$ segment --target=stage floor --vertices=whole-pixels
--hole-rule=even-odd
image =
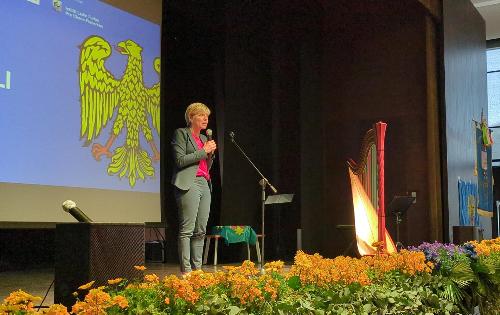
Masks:
[[[42,298],[44,297],[54,278],[54,269],[34,269],[18,271],[10,271],[0,272],[0,302],[10,293],[20,289],[31,294]],[[146,263],[147,273],[153,273],[162,278],[167,275],[173,274],[180,275],[179,267],[178,264],[150,263]],[[45,306],[53,304],[54,300],[54,288],[52,286],[43,304]],[[210,272],[223,269],[221,268],[228,265],[219,265],[215,267],[212,265],[204,265],[203,270]]]

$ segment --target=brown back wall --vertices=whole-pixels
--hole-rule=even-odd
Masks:
[[[429,231],[424,227],[416,228],[415,222],[425,222],[428,217],[428,205],[426,167],[426,120],[425,35],[424,14],[419,5],[410,1],[398,2],[373,2],[353,3],[349,1],[336,1],[325,7],[321,69],[322,125],[321,143],[322,147],[322,184],[324,203],[320,211],[312,202],[302,208],[304,238],[310,241],[309,246],[329,256],[342,253],[350,240],[334,227],[339,224],[354,224],[351,190],[346,165],[347,158],[357,159],[364,133],[379,119],[388,123],[386,142],[386,204],[394,195],[417,191],[417,203],[411,207],[402,225],[402,241],[406,244],[413,244],[428,239]],[[388,227],[395,238],[394,218],[387,217]],[[318,222],[326,226],[320,235],[308,236],[315,233]],[[315,220],[306,220],[309,211],[314,212]],[[319,165],[305,165],[306,168],[317,168]]]

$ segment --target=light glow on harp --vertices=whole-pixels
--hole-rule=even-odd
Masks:
[[[385,226],[384,175],[384,145],[386,124],[382,122],[378,122],[374,127],[367,132],[363,141],[361,150],[360,163],[358,164],[351,160],[348,163],[352,192],[355,221],[355,228],[358,251],[360,255],[373,255],[380,251],[390,253],[397,251],[396,247]]]
[[[349,168],[349,172],[351,183],[355,220],[355,228],[358,251],[361,256],[368,255],[375,255],[378,249],[371,245],[378,241],[378,216],[374,208],[370,199],[366,193],[358,177]],[[395,244],[385,228],[385,235],[386,251],[389,253],[396,252]]]

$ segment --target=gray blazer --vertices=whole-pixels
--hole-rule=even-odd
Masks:
[[[174,168],[171,183],[181,190],[189,190],[194,183],[200,160],[209,158],[207,154],[203,149],[198,149],[198,148],[189,128],[179,128],[175,130],[171,143],[174,159]],[[207,142],[207,137],[200,133],[200,138],[203,143]],[[210,170],[213,161],[209,161],[208,166]],[[211,187],[211,183],[209,183],[210,189]]]

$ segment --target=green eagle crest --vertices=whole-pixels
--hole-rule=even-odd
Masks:
[[[91,153],[98,162],[102,155],[112,159],[107,169],[108,175],[118,175],[120,179],[124,176],[128,177],[130,187],[134,187],[138,177],[144,181],[147,177],[155,177],[155,171],[151,163],[160,161],[160,154],[156,147],[148,120],[148,114],[158,135],[160,134],[160,82],[156,83],[150,88],[145,87],[143,82],[142,47],[130,39],[117,44],[116,49],[119,53],[128,57],[126,68],[121,78],[116,78],[105,66],[106,59],[111,55],[112,49],[110,44],[100,36],[89,36],[80,47],[80,59],[79,74],[81,113],[81,128],[80,137],[85,140],[85,146],[89,145],[93,140],[97,139],[117,108],[117,114],[113,124],[110,136],[104,146],[98,143],[93,143]],[[153,156],[141,148],[139,141],[139,134],[141,130],[152,150]],[[117,137],[125,129],[126,139],[122,146],[116,147],[112,153],[110,149]],[[155,58],[153,67],[160,75],[160,58]]]

